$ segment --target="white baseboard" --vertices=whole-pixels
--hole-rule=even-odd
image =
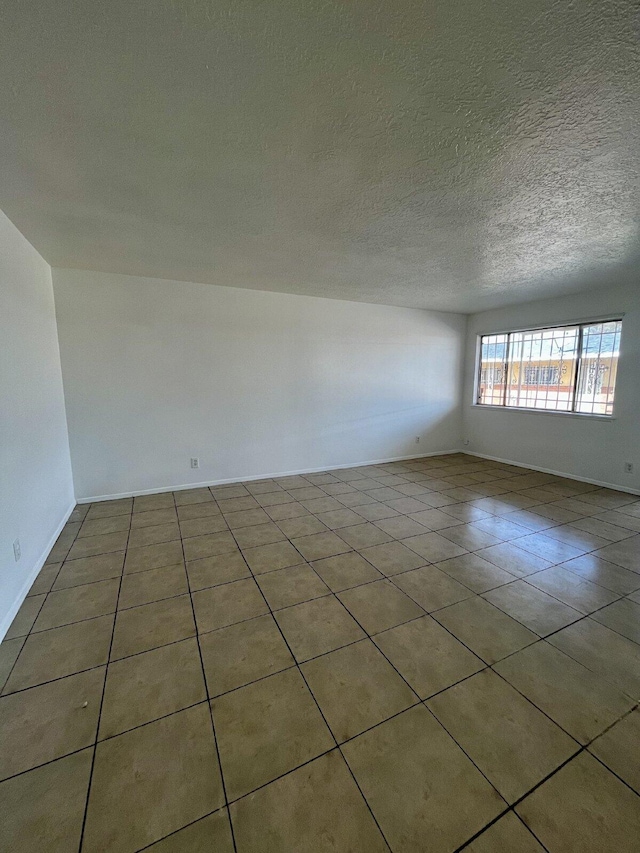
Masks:
[[[557,476],[567,479],[579,481],[614,490],[635,495],[640,495],[640,491],[632,488],[616,484],[584,477],[569,473],[541,467],[512,460],[475,452],[463,448],[461,452],[467,455],[473,456],[488,460],[507,464],[526,469],[532,470]]]
[[[41,569],[44,565],[47,558],[52,548],[76,505],[74,501],[65,512],[61,521],[58,525],[41,555],[28,575],[24,583],[10,609],[0,623],[0,643],[8,630],[22,604],[26,598],[31,587]]]
[[[116,494],[77,498],[78,504],[83,504],[145,495],[207,487],[275,478],[308,474],[371,465],[410,460],[428,457],[452,454],[462,452],[456,449],[429,452],[381,459],[307,469],[291,470],[282,472],[268,473],[252,476],[247,476],[186,484],[170,485],[151,489],[130,491]]]

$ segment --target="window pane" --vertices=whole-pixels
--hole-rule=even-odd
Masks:
[[[502,405],[504,400],[504,390],[508,335],[497,335],[483,336],[481,340],[480,365],[480,371],[477,402],[488,405]]]
[[[582,413],[611,415],[613,411],[614,391],[619,354],[621,321],[611,321],[583,327],[580,367],[578,375],[575,410]]]
[[[575,375],[579,327],[571,326],[513,333],[511,337],[509,377],[506,400],[506,406],[563,411],[571,411],[573,402],[573,383]]]

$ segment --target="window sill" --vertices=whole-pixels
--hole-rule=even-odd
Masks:
[[[617,419],[615,415],[608,415],[548,410],[517,407],[511,407],[496,405],[473,403],[472,408],[476,410],[484,410],[508,412],[514,412],[528,414],[543,415],[567,418],[573,418],[611,422]]]

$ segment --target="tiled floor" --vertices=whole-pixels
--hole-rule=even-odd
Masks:
[[[461,455],[455,455],[77,506],[0,648],[0,849],[8,851],[211,853],[369,853],[377,851],[591,853],[638,851],[640,827],[640,500],[627,494]]]

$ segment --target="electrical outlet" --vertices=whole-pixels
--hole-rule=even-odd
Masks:
[[[463,446],[469,446],[470,442],[471,441],[467,438],[466,438],[464,439],[463,440]]]
[[[16,539],[13,543],[14,558],[17,563],[21,558],[21,551],[20,540]]]
[[[415,443],[418,444],[419,444],[420,440],[420,436],[416,436],[415,439]]]
[[[191,468],[194,469],[198,469],[200,466],[200,462],[199,458],[195,457],[191,457]]]
[[[633,474],[634,472],[634,466],[632,462],[625,462],[624,465],[624,469],[625,473],[629,474]]]

